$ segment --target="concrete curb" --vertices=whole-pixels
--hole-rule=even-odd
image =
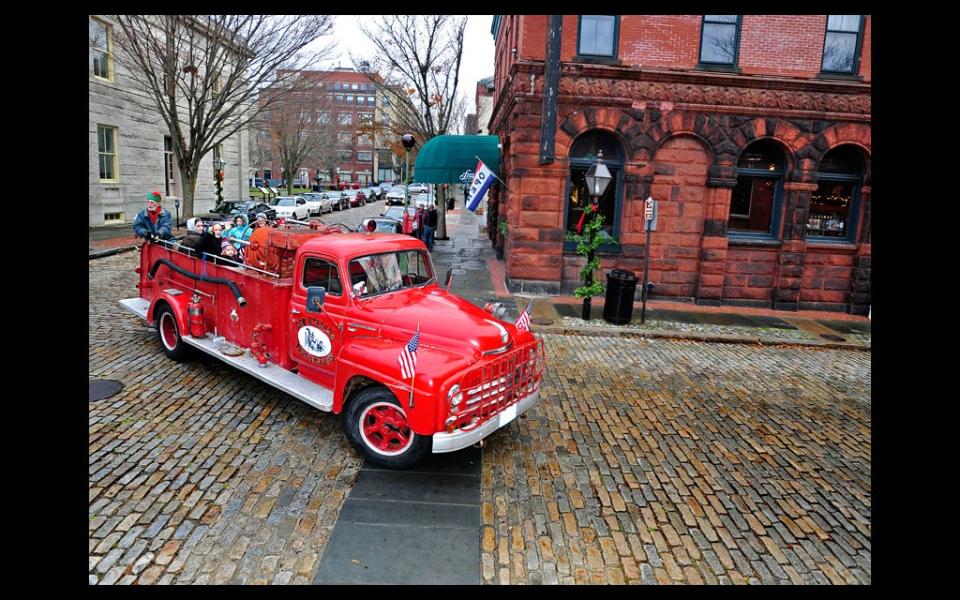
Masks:
[[[136,249],[137,245],[131,245],[129,246],[124,246],[115,248],[111,248],[95,252],[89,253],[88,260],[92,260],[106,257]]]
[[[610,336],[621,337],[661,339],[675,339],[714,343],[748,344],[774,346],[801,346],[828,349],[871,351],[870,345],[850,342],[842,343],[814,340],[801,340],[786,338],[732,334],[718,334],[672,331],[651,331],[635,329],[578,328],[562,326],[563,327],[540,327],[535,332],[568,335],[574,334],[598,337]]]

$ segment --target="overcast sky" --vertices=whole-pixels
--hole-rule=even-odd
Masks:
[[[465,94],[467,98],[467,113],[475,113],[475,85],[478,80],[494,75],[494,43],[490,31],[493,15],[469,15],[465,32],[464,47],[459,76],[458,91]],[[359,22],[369,23],[375,17],[371,15],[335,15],[336,27],[334,37],[340,52],[340,66],[352,66],[350,54],[359,57],[369,57],[376,49],[359,28]],[[322,40],[327,43],[330,38],[326,37]]]

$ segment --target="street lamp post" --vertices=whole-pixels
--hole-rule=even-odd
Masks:
[[[596,219],[599,211],[599,200],[603,195],[612,177],[608,169],[603,162],[602,149],[598,153],[596,163],[590,167],[585,176],[588,192],[591,197],[591,205],[588,210],[594,213]],[[595,257],[594,243],[596,234],[596,228],[588,227],[589,234],[587,264],[592,263]],[[582,320],[589,320],[591,309],[591,295],[584,296],[582,315]],[[593,285],[593,274],[592,269],[587,276],[586,287]]]
[[[223,202],[222,189],[223,170],[225,166],[225,162],[220,158],[216,158],[213,163],[215,170],[215,178],[217,193],[218,205]]]
[[[401,136],[401,142],[405,149],[406,169],[404,174],[405,188],[405,209],[409,207],[409,152],[416,144],[415,138],[410,134],[405,134]]]

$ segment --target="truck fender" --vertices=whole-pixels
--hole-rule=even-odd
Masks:
[[[186,305],[187,300],[179,300],[174,296],[164,291],[160,291],[158,295],[153,301],[148,312],[148,320],[151,324],[155,324],[155,317],[158,304],[162,302],[166,302],[170,306],[177,321],[178,330],[184,335],[189,333],[189,324],[188,313]],[[180,294],[177,296],[185,296],[185,294]]]

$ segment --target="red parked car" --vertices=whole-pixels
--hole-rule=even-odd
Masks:
[[[542,341],[441,287],[423,242],[408,235],[349,233],[323,226],[313,229],[271,229],[248,246],[247,257],[256,256],[258,266],[205,261],[173,242],[145,242],[140,248],[139,297],[120,300],[121,305],[156,327],[160,348],[170,359],[181,361],[196,348],[325,412],[343,413],[347,437],[368,462],[391,468],[409,468],[428,453],[450,452],[476,444],[538,403],[545,359]],[[243,400],[254,404],[260,400],[252,394]]]
[[[343,192],[348,199],[351,207],[361,206],[366,204],[366,198],[362,190],[356,189],[348,189]]]

